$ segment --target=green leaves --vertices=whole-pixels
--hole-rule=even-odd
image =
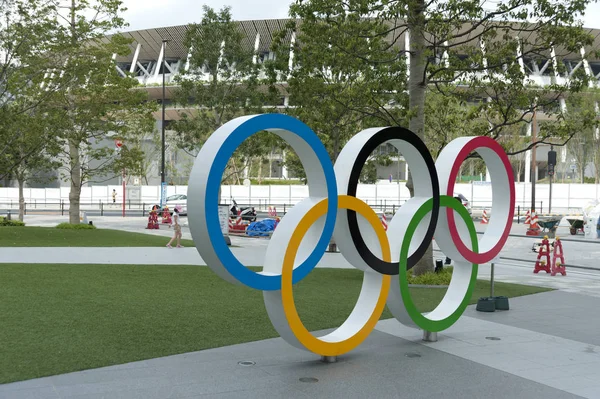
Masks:
[[[189,69],[187,73],[177,76],[176,80],[180,87],[176,94],[176,102],[187,110],[180,112],[180,119],[174,123],[173,127],[177,133],[177,145],[188,153],[195,154],[211,134],[226,122],[239,116],[272,111],[280,101],[281,94],[266,84],[264,66],[255,52],[253,38],[247,38],[237,22],[232,21],[230,7],[225,7],[218,11],[204,5],[204,15],[199,23],[191,25],[185,40],[186,45],[190,48]],[[270,149],[269,143],[260,145],[256,134],[240,147],[236,152],[225,177],[241,173],[250,163],[251,159],[257,157],[262,158]],[[270,38],[262,38],[263,42]]]
[[[589,1],[512,0],[491,4],[473,1],[371,0],[306,0],[295,2],[290,9],[290,15],[303,21],[297,25],[298,39],[295,49],[298,66],[294,68],[288,85],[295,104],[307,108],[304,117],[333,121],[333,125],[340,124],[334,116],[336,108],[348,120],[355,111],[392,124],[410,119],[412,128],[416,133],[438,131],[439,146],[463,130],[465,134],[484,134],[501,141],[511,128],[528,122],[536,107],[550,110],[551,117],[560,118],[559,99],[570,93],[577,93],[588,86],[589,78],[580,67],[578,71],[567,71],[562,59],[577,58],[582,47],[593,53],[591,36],[576,18],[584,11]],[[436,92],[449,99],[452,111],[441,110],[448,129],[442,134],[441,123],[426,100]],[[405,38],[410,29],[410,77],[406,87]],[[345,93],[360,98],[359,104],[346,100]],[[382,93],[400,93],[388,103]],[[324,135],[331,137],[335,134],[332,126]],[[378,104],[395,105],[387,108],[374,105],[375,99]],[[432,104],[439,103],[440,99],[433,98]],[[359,118],[361,127],[366,120]],[[552,57],[553,52],[556,56],[556,65]],[[534,81],[528,78],[537,74]]]
[[[272,46],[276,53],[276,59],[268,64],[273,85],[279,85],[291,98],[286,112],[304,121],[319,135],[334,162],[344,144],[355,134],[364,128],[374,126],[397,125],[402,123],[406,112],[397,105],[403,105],[408,101],[405,93],[406,65],[402,62],[384,62],[398,58],[398,50],[386,41],[387,26],[361,17],[361,12],[370,9],[366,2],[351,2],[351,7],[356,6],[358,11],[344,13],[344,3],[335,1],[296,2],[290,9],[290,15],[298,20],[291,21],[284,32],[277,33]],[[296,40],[293,46],[293,69],[289,69],[292,30],[296,32]],[[294,169],[299,169],[292,166],[293,157],[286,161]],[[285,79],[286,84],[278,83]]]

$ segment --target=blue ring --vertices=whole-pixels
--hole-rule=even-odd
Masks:
[[[208,174],[205,198],[205,210],[207,231],[215,253],[223,265],[232,276],[242,283],[252,288],[265,291],[281,290],[281,276],[261,275],[249,269],[236,259],[223,239],[218,214],[218,194],[222,177],[228,162],[234,152],[245,139],[258,132],[270,129],[280,129],[289,131],[301,138],[311,147],[321,164],[327,185],[328,201],[328,209],[322,234],[315,248],[305,261],[294,270],[292,280],[294,284],[300,281],[312,271],[320,260],[327,248],[334,231],[338,206],[337,185],[333,165],[323,144],[315,133],[306,124],[295,118],[281,114],[262,114],[249,119],[236,128],[227,138],[218,151]]]

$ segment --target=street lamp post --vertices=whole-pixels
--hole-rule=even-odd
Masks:
[[[163,53],[162,65],[158,66],[158,68],[163,68],[162,79],[162,113],[161,130],[162,136],[161,159],[161,184],[164,184],[166,182],[165,169],[165,71],[164,66],[166,62],[166,46],[167,40],[163,39],[162,42],[162,55]]]
[[[161,65],[158,65],[159,71],[162,66],[162,105],[161,138],[162,139],[161,148],[161,207],[163,206],[166,200],[166,182],[165,159],[165,149],[166,145],[165,132],[165,111],[166,107],[165,102],[166,93],[165,84],[166,60],[166,43],[169,41],[163,38],[162,43],[162,60]]]
[[[549,187],[549,200],[548,213],[551,213],[552,209],[552,186],[555,173],[555,168],[557,155],[553,148],[553,145],[551,145],[551,149],[548,153],[548,165]]]
[[[531,158],[531,210],[533,213],[535,210],[535,199],[536,201],[535,195],[537,172],[536,163],[536,148],[535,144],[537,139],[537,109],[534,108],[532,122],[532,141],[533,145],[531,151],[532,151]]]

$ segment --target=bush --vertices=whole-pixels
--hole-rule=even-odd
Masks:
[[[439,273],[432,272],[428,272],[419,276],[413,276],[411,272],[408,275],[408,280],[409,284],[420,285],[449,285],[452,275],[452,267],[444,267],[443,271]]]
[[[302,180],[298,179],[262,179],[262,181],[260,185],[299,185],[303,184]],[[252,185],[259,185],[259,184],[258,179],[250,179]]]
[[[78,224],[62,223],[56,226],[57,229],[68,229],[83,230],[87,229],[91,230],[92,229],[96,229],[96,226],[88,224]]]
[[[9,220],[4,217],[0,217],[0,226],[13,227],[21,227],[25,226],[25,223],[17,219],[18,220]]]

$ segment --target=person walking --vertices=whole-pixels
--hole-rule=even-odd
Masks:
[[[181,211],[181,206],[177,205],[174,209],[172,221],[169,227],[173,226],[174,230],[174,235],[166,246],[169,248],[173,248],[171,245],[176,238],[177,241],[177,248],[184,248],[180,243],[181,237],[182,237],[181,226],[179,222],[179,214]]]
[[[113,204],[117,203],[116,202],[116,199],[117,193],[115,189],[114,188],[112,194]]]

